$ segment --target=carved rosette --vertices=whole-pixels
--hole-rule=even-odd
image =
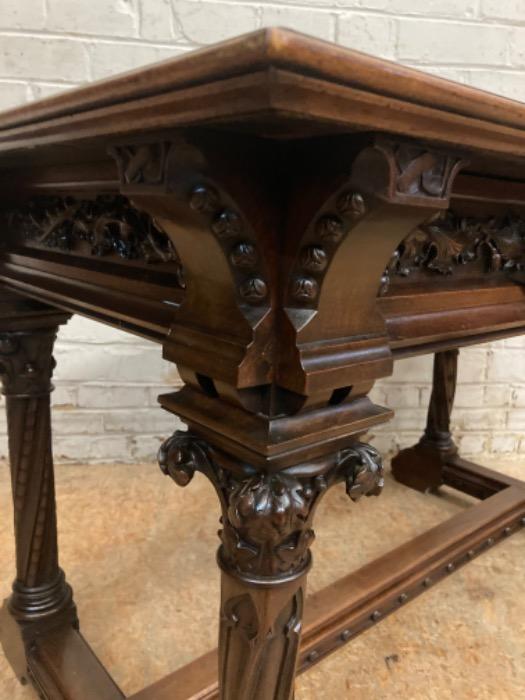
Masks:
[[[261,305],[268,301],[269,290],[262,271],[260,256],[246,224],[240,214],[230,206],[224,203],[217,188],[209,184],[202,183],[193,187],[189,195],[189,204],[191,208],[205,218],[210,229],[220,244],[228,263],[236,284],[237,292],[242,303],[252,306]]]
[[[351,229],[366,213],[365,201],[359,192],[345,188],[332,197],[315,219],[307,231],[290,276],[287,304],[290,307],[315,308],[326,271],[341,242]]]
[[[332,484],[344,481],[349,497],[357,501],[362,495],[378,495],[383,487],[383,470],[379,453],[369,445],[357,443],[337,453],[328,460],[321,461],[313,472],[299,467],[287,469],[276,473],[261,473],[242,465],[239,472],[233,472],[220,466],[220,456],[191,434],[177,432],[162,445],[159,454],[159,461],[162,471],[170,476],[181,486],[187,485],[197,470],[205,473],[214,485],[219,495],[223,511],[221,537],[222,544],[220,558],[223,566],[241,576],[264,578],[274,578],[294,576],[305,570],[310,562],[309,548],[314,539],[312,523],[315,509],[321,497]]]

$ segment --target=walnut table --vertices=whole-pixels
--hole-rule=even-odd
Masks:
[[[114,700],[124,697],[81,635],[72,592],[58,561],[49,404],[55,334],[74,312],[158,342],[164,357],[177,365],[185,388],[159,397],[162,408],[181,417],[189,430],[172,435],[160,449],[160,468],[180,486],[186,486],[197,469],[212,481],[223,512],[217,561],[223,575],[219,648],[132,697],[136,700],[290,700],[296,675],[525,525],[525,484],[461,459],[449,433],[459,346],[525,332],[525,293],[520,271],[525,262],[525,106],[290,32],[271,29],[0,114],[1,247],[0,254],[0,370],[7,402],[16,538],[16,580],[1,615],[1,642],[16,675],[51,700]],[[419,444],[394,458],[393,474],[408,487],[429,491],[445,484],[480,499],[479,503],[313,596],[305,598],[316,507],[327,489],[342,481],[351,501],[379,493],[384,482],[380,454],[361,440],[369,429],[391,418],[391,412],[366,397],[377,378],[389,375],[397,358],[435,352],[434,380],[426,431]],[[348,503],[356,518],[360,506]]]

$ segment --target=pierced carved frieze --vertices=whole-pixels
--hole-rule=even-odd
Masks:
[[[7,217],[9,231],[15,241],[20,240],[47,249],[100,257],[110,257],[150,264],[171,263],[175,270],[179,286],[184,287],[182,266],[175,250],[167,235],[158,227],[149,215],[134,208],[125,196],[102,195],[93,199],[79,200],[72,197],[35,197],[25,207],[8,212]]]
[[[315,220],[306,235],[292,271],[288,288],[288,298],[287,305],[291,307],[298,307],[315,308],[325,273],[338,247],[345,236],[366,212],[365,202],[361,194],[351,190],[345,189],[329,201],[327,205]]]
[[[510,213],[498,217],[482,218],[460,216],[451,210],[436,216],[430,221],[411,232],[396,249],[386,269],[382,280],[381,293],[386,293],[393,277],[408,277],[421,270],[429,274],[452,275],[461,266],[477,264],[486,273],[508,270],[522,270],[525,264],[525,219],[518,214]]]
[[[232,208],[224,204],[217,189],[210,185],[200,184],[192,188],[189,197],[189,207],[208,220],[208,225],[221,246],[228,261],[236,284],[238,294],[242,302],[251,305],[261,305],[267,301],[269,292],[268,285],[264,278],[259,254],[256,246],[250,235],[240,214]]]
[[[221,560],[227,568],[241,575],[274,578],[292,576],[304,571],[309,562],[309,548],[314,538],[312,523],[315,509],[320,499],[330,486],[338,482],[345,482],[347,493],[354,502],[364,495],[378,495],[383,488],[383,470],[380,455],[373,447],[360,443],[339,451],[328,460],[304,469],[297,467],[274,473],[262,473],[246,466],[239,465],[239,472],[221,466],[221,459],[205,443],[188,433],[177,432],[162,445],[159,454],[159,461],[162,471],[180,485],[187,486],[196,471],[201,471],[211,480],[220,498],[222,509]]]

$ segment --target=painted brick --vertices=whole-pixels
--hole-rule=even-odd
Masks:
[[[482,17],[501,20],[509,22],[521,22],[525,23],[525,6],[522,0],[481,0],[480,13]]]
[[[460,18],[472,18],[477,15],[478,5],[478,0],[425,0],[424,5],[413,0],[386,0],[386,6],[384,9],[391,13],[408,14],[414,14],[427,16]],[[363,4],[367,4],[368,0],[363,0]]]
[[[42,29],[45,25],[45,4],[44,0],[2,0],[0,7],[0,29],[22,29],[26,30],[31,29]]]
[[[490,451],[497,454],[512,453],[516,452],[518,443],[518,439],[516,435],[512,434],[509,435],[505,434],[495,435],[490,439]]]
[[[140,0],[139,4],[140,22],[140,36],[149,40],[162,41],[171,40],[182,36],[177,23],[175,25],[175,18],[170,0]]]
[[[103,43],[91,43],[88,50],[91,69],[91,75],[94,80],[98,79],[164,60],[180,54],[183,50],[176,48],[160,47],[130,43],[105,42]]]
[[[135,410],[112,410],[103,415],[104,429],[108,432],[118,432],[135,434],[142,433],[154,433],[162,435],[166,437],[172,433],[174,429],[175,421],[173,415],[165,411],[160,410],[154,411],[134,409]]]
[[[453,417],[453,425],[460,430],[466,431],[475,430],[494,430],[505,426],[505,413],[502,411],[494,411],[489,409],[468,407],[468,409],[460,409],[454,410]]]
[[[396,20],[390,17],[372,14],[368,15],[352,13],[344,13],[339,16],[337,35],[338,43],[353,49],[370,53],[383,58],[393,58],[395,54],[396,38]]]
[[[525,409],[514,408],[508,412],[507,421],[507,427],[510,429],[515,429],[525,434]]]
[[[483,405],[484,399],[484,386],[481,384],[476,385],[462,384],[458,386],[455,397],[454,406],[456,408],[462,408],[479,407]]]
[[[97,408],[112,409],[121,408],[144,407],[150,405],[149,400],[149,388],[144,386],[137,385],[121,386],[113,384],[108,385],[103,383],[95,384],[81,384],[78,388],[78,397],[77,399],[79,408],[87,408],[92,409]]]
[[[58,365],[56,375],[58,379],[65,381],[104,381],[112,383],[129,381],[142,382],[158,381],[168,370],[173,371],[169,365],[161,357],[161,351],[159,347],[151,344],[151,348],[136,347],[131,345],[122,344],[117,346],[77,346],[73,348],[66,348],[62,345],[55,350],[55,355]]]
[[[520,348],[525,349],[525,335],[521,335],[519,336],[512,337],[504,340],[504,347],[513,348]]]
[[[504,66],[507,62],[507,47],[511,34],[510,30],[495,26],[478,24],[474,24],[405,19],[399,19],[398,57],[402,60],[407,60],[430,63],[470,63],[483,65]]]
[[[0,37],[0,77],[49,80],[56,80],[58,76],[67,81],[85,81],[88,77],[87,52],[82,42],[63,38],[56,38],[52,40],[30,36],[7,36]]]
[[[97,412],[92,412],[64,410],[53,410],[53,435],[100,435],[103,431],[103,422],[102,415]]]
[[[188,0],[175,0],[174,6],[179,26],[186,40],[200,44],[207,44],[225,39],[236,35],[255,30],[258,25],[258,15],[256,6],[247,6],[239,4],[228,4],[217,2],[203,2]]]
[[[473,70],[463,71],[465,83],[474,87],[501,95],[512,99],[525,101],[525,72],[521,71],[506,72],[500,72],[489,70]]]
[[[455,436],[455,440],[462,455],[479,455],[484,453],[488,450],[489,435],[485,434],[471,434],[469,435],[461,435]]]
[[[525,67],[525,48],[524,44],[525,40],[525,27],[520,27],[512,30],[509,49],[510,49],[510,62],[515,67],[521,68]]]
[[[422,431],[426,423],[427,412],[423,409],[415,408],[400,408],[395,411],[395,415],[391,423],[390,429],[393,431],[414,430],[419,428]]]
[[[509,406],[511,403],[511,389],[509,385],[494,385],[490,384],[485,386],[484,391],[484,397],[483,402],[486,407],[498,407]]]
[[[76,87],[74,84],[68,85],[54,83],[40,82],[31,82],[28,86],[31,92],[33,99],[42,99]]]
[[[333,15],[326,12],[317,11],[314,9],[304,9],[282,6],[283,7],[269,6],[262,7],[262,26],[290,26],[297,30],[323,39],[330,40],[334,40],[335,23]]]
[[[21,81],[20,83],[14,82],[0,82],[0,109],[7,109],[23,103],[28,99],[30,93],[27,85]]]
[[[491,352],[488,359],[488,366],[487,379],[491,382],[502,382],[507,381],[520,383],[524,381],[525,377],[525,354],[522,350],[514,349],[509,349],[502,352]]]
[[[66,0],[47,0],[47,10],[46,27],[49,31],[79,34],[93,34],[99,36],[109,35],[114,36],[133,37],[138,35],[138,10],[134,1],[124,0],[109,2],[105,0]],[[27,1],[23,0],[22,5]]]
[[[426,0],[424,5],[413,0],[337,0],[337,6],[346,7],[353,7],[360,8],[364,10],[374,10],[387,12],[391,14],[430,16],[438,17],[469,18],[475,17],[477,13],[478,0]]]
[[[382,380],[385,385],[395,382],[426,383],[432,382],[432,373],[433,361],[432,356],[427,355],[400,360],[395,363],[393,373],[391,377]]]
[[[419,405],[419,391],[417,387],[403,384],[398,386],[390,386],[384,393],[384,398],[382,402],[380,402],[393,409],[415,407]]]
[[[87,439],[81,436],[54,436],[54,449],[55,461],[90,462],[110,462],[115,461],[120,462],[135,461],[130,449],[134,439],[124,435],[100,435],[95,439]]]
[[[76,385],[58,384],[55,381],[55,388],[51,396],[52,400],[52,405],[54,408],[67,409],[75,408],[78,404],[78,395],[80,387]]]
[[[513,406],[520,407],[525,407],[525,386],[514,386],[511,391],[511,402]]]
[[[467,348],[460,353],[458,365],[458,383],[478,383],[486,380],[487,366],[488,350],[484,348]]]

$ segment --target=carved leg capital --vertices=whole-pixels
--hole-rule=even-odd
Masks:
[[[160,448],[159,461],[162,470],[182,486],[187,486],[196,471],[202,472],[212,481],[221,502],[222,514],[221,544],[217,557],[222,571],[222,591],[220,645],[220,675],[221,697],[225,700],[289,700],[292,696],[296,661],[300,638],[307,571],[311,563],[310,546],[314,540],[313,519],[315,510],[324,493],[335,483],[344,482],[350,499],[357,500],[363,495],[378,495],[383,487],[383,471],[379,453],[372,447],[358,442],[326,458],[275,472],[262,472],[232,459],[225,454],[212,448],[191,433],[177,432]]]

